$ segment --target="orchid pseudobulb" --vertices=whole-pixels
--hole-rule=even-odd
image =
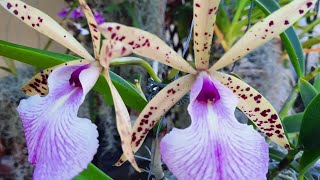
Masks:
[[[180,56],[157,37],[145,31],[115,23],[105,23],[98,28],[105,38],[109,39],[109,47],[113,50],[121,50],[127,53],[134,53],[144,57],[151,58],[184,72],[190,73],[169,84],[154,97],[143,110],[134,125],[131,140],[132,149],[136,152],[141,146],[148,133],[159,119],[164,114],[187,93],[191,90],[190,102],[188,110],[192,120],[190,127],[182,130],[174,129],[161,140],[160,147],[162,158],[172,172],[180,179],[266,179],[269,159],[268,146],[263,137],[251,127],[240,123],[235,118],[234,113],[236,106],[269,138],[284,148],[291,149],[281,122],[277,113],[270,103],[258,92],[252,87],[235,77],[217,71],[241,58],[269,40],[283,32],[312,8],[316,0],[295,0],[272,14],[262,21],[257,23],[215,64],[209,69],[209,53],[211,45],[216,14],[220,0],[194,0],[194,49],[196,70],[191,66]],[[120,166],[127,159],[123,155],[115,165]],[[113,57],[111,52],[108,56]]]

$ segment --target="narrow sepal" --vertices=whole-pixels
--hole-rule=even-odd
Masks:
[[[80,6],[82,10],[86,17],[90,31],[93,44],[94,52],[96,60],[97,59],[99,59],[99,54],[101,42],[101,34],[98,30],[98,25],[91,10],[89,6],[87,5],[86,0],[79,0]]]
[[[53,70],[59,67],[64,66],[87,64],[88,64],[92,61],[82,60],[75,60],[77,61],[72,61],[49,68],[45,70],[43,70],[34,76],[34,77],[21,87],[21,89],[26,95],[31,96],[36,95],[38,94],[42,96],[47,95],[49,91],[48,82],[49,75],[53,72]]]
[[[257,48],[283,32],[291,26],[308,12],[315,4],[316,0],[295,0],[276,11],[264,19],[257,23],[251,28],[248,31],[227,53],[223,55],[219,61],[210,68],[210,71],[214,71],[222,68],[232,63],[251,52]]]
[[[219,81],[231,90],[238,98],[239,102],[238,107],[258,128],[268,137],[276,143],[285,148],[290,149],[289,141],[285,135],[282,123],[276,111],[272,105],[257,91],[253,88],[244,82],[235,77],[223,73],[215,72],[214,73],[210,73],[211,77]]]
[[[54,20],[46,14],[41,11],[18,0],[0,0],[0,4],[8,11],[15,16],[20,20],[32,28],[36,30],[54,40],[58,42],[80,56],[85,59],[90,60],[94,59],[80,43],[67,31],[62,27]]]
[[[196,74],[196,72],[192,66],[190,65],[179,55],[164,42],[156,36],[148,32],[135,28],[115,23],[105,23],[98,27],[102,34],[106,39],[117,43],[118,48],[121,47],[122,54],[134,53],[141,56],[155,60],[182,71],[193,74]],[[109,56],[112,56],[112,52],[110,52]]]
[[[131,142],[132,149],[135,152],[140,148],[149,132],[160,118],[162,116],[174,105],[185,95],[189,92],[193,83],[195,79],[193,75],[186,75],[173,82],[168,85],[157,94],[147,105],[141,113],[134,124]],[[119,166],[124,163],[127,159],[123,154],[119,161],[114,165]]]
[[[195,58],[195,62],[197,69],[207,69],[209,64],[210,51],[213,37],[215,20],[216,20],[216,12],[217,12],[220,1],[221,0],[194,0],[194,19],[195,23],[194,28],[194,46]]]
[[[135,169],[139,172],[141,172],[141,171],[136,162],[131,145],[131,134],[132,136],[131,127],[130,116],[126,107],[120,95],[112,83],[108,70],[106,70],[104,74],[110,88],[114,104],[115,109],[116,117],[117,130],[120,136],[121,140],[121,144],[124,155],[129,161]]]

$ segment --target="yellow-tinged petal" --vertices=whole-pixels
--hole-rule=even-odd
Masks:
[[[249,30],[227,53],[223,55],[219,61],[210,68],[210,71],[214,71],[222,68],[232,63],[251,52],[255,49],[267,42],[271,39],[277,36],[283,32],[310,10],[315,4],[316,0],[295,0],[276,11],[267,17],[263,20],[257,23],[251,28]]]
[[[103,40],[102,45],[101,52],[100,56],[104,58],[100,58],[100,63],[102,67],[109,68],[110,63],[112,59],[128,55],[131,53],[128,51],[123,52],[122,50],[122,46],[119,42],[107,40]]]
[[[63,45],[78,55],[85,59],[90,60],[94,59],[80,43],[68,32],[62,27],[54,20],[46,14],[35,8],[24,3],[24,2],[17,0],[0,0],[0,4],[8,11],[29,26],[43,34],[56,41]]]
[[[79,0],[80,6],[86,17],[91,34],[93,45],[95,57],[97,59],[99,59],[100,44],[101,38],[101,33],[97,30],[98,26],[98,25],[90,8],[87,4],[85,0]]]
[[[110,88],[114,104],[116,116],[116,119],[117,129],[121,139],[121,144],[124,155],[138,172],[142,172],[141,171],[137,164],[135,158],[134,160],[134,156],[131,145],[131,134],[132,136],[131,129],[130,117],[126,107],[118,92],[112,83],[108,70],[107,71],[106,69],[104,74]]]
[[[150,33],[136,28],[130,27],[115,23],[105,23],[98,27],[100,31],[104,37],[108,40],[115,42],[119,46],[121,46],[121,50],[122,54],[134,53],[141,56],[153,59],[172,67],[185,72],[193,74],[196,74],[196,70],[190,65],[179,55],[164,42],[156,36]],[[112,53],[108,55],[112,57]]]
[[[75,60],[77,61],[72,61],[61,64],[47,69],[42,71],[34,76],[34,77],[21,87],[21,89],[26,95],[31,96],[36,95],[38,94],[43,96],[48,94],[49,90],[48,85],[48,78],[52,71],[56,68],[63,66],[71,65],[84,64],[88,64],[92,61],[84,60]]]
[[[132,148],[135,153],[140,147],[143,143],[145,138],[149,132],[153,127],[159,119],[162,116],[175,104],[185,95],[189,92],[195,79],[194,75],[189,74],[189,75],[184,76],[173,82],[168,85],[157,94],[147,105],[141,113],[134,124],[131,142]],[[119,166],[124,163],[127,159],[123,154],[118,162],[114,165]]]
[[[209,64],[210,51],[211,47],[214,30],[214,25],[216,18],[216,12],[217,12],[220,1],[221,0],[194,0],[194,19],[195,23],[194,28],[194,43],[195,61],[197,69],[207,69]]]
[[[215,72],[210,72],[211,77],[219,81],[234,92],[238,97],[239,101],[238,108],[268,137],[276,143],[283,147],[288,149],[290,148],[288,140],[285,135],[282,123],[276,111],[273,107],[260,93],[250,86],[244,82],[237,78],[223,73]]]
[[[110,60],[107,55],[109,49],[107,48],[108,44],[107,45],[108,40],[104,40],[102,46],[101,52],[100,61],[105,69],[104,70],[104,75],[109,86],[113,100],[116,113],[116,118],[117,130],[120,136],[121,140],[121,144],[124,155],[138,172],[142,172],[141,171],[137,164],[135,160],[133,151],[131,145],[131,136],[132,134],[131,129],[130,116],[126,107],[120,95],[114,86],[109,75],[109,70]]]

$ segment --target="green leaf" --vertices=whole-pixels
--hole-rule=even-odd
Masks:
[[[317,96],[318,93],[316,89],[307,81],[303,79],[299,79],[298,85],[301,96],[305,107],[307,107],[314,97]]]
[[[72,179],[77,180],[112,180],[112,178],[107,175],[98,168],[91,163],[87,166],[89,167],[86,169],[80,174],[74,178]]]
[[[299,140],[298,145],[303,146],[305,150],[315,150],[317,149],[320,156],[320,143],[319,139],[320,135],[320,94],[318,94],[310,103],[308,107],[306,109],[303,118],[300,131]]]
[[[320,157],[320,149],[317,149],[313,150],[308,150],[304,151],[299,163],[300,165],[299,170],[300,174],[303,174],[307,172],[317,161]]]
[[[2,56],[22,62],[36,67],[41,69],[45,69],[50,67],[64,63],[64,62],[79,59],[79,58],[74,56],[56,53],[51,52],[19,45],[0,40],[0,56]],[[128,106],[141,112],[147,103],[147,102],[139,93],[135,88],[122,78],[114,73],[110,71],[110,75],[113,83],[119,92],[125,103]],[[103,76],[100,76],[96,84],[93,89],[104,95],[105,99],[106,99],[107,103],[112,104],[112,97],[108,86]]]
[[[297,114],[285,117],[283,120],[283,123],[285,127],[287,133],[295,133],[300,131],[300,129],[304,113],[297,113]]]
[[[313,85],[316,90],[320,93],[320,74],[319,74],[315,77],[314,84]]]
[[[300,131],[299,140],[298,144],[304,148],[304,152],[301,158],[300,163],[300,167],[299,169],[301,174],[303,174],[307,172],[312,166],[320,157],[320,143],[319,139],[320,133],[320,94],[318,94],[311,102],[307,108],[306,109],[303,118]]]
[[[294,30],[292,26],[283,33],[280,36],[286,50],[290,58],[292,64],[298,76],[299,77],[303,77],[305,73],[305,64],[302,46],[297,35]],[[255,1],[260,8],[268,15],[275,11],[279,9],[280,7],[276,1],[274,0],[255,0]]]

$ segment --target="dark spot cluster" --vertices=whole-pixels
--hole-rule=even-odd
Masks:
[[[284,138],[283,128],[281,124],[278,123],[279,118],[277,114],[272,113],[271,109],[262,109],[259,107],[255,107],[251,110],[244,110],[248,108],[241,106],[241,108],[246,115],[252,119],[254,123],[258,126],[261,131],[265,133],[268,137],[273,137],[274,135],[281,139]],[[250,97],[252,97],[254,101],[258,104],[260,104],[262,100],[262,96],[259,94],[254,96],[251,92],[250,94],[251,88],[249,87],[243,88],[242,89],[240,85],[233,85],[233,78],[229,77],[226,79],[226,77],[222,77],[227,80],[228,81],[223,84],[225,85],[229,88],[233,90],[234,93],[237,93],[238,97],[244,100],[246,100]],[[261,117],[261,119],[259,118],[257,117]]]
[[[47,72],[41,71],[39,75],[33,79],[33,81],[28,84],[29,85],[24,88],[25,89],[21,89],[25,92],[23,93],[31,93],[35,91],[36,92],[41,95],[45,95],[47,93],[48,89],[47,84],[48,86],[48,81],[49,73],[50,73],[53,71],[49,69],[45,71]]]
[[[11,3],[7,3],[7,8],[9,11],[12,10],[13,14],[17,16],[20,14],[20,19],[24,21],[27,20],[31,21],[32,18],[31,15],[27,15],[26,12],[26,11],[19,12],[18,7],[20,6],[17,4],[16,3],[13,9],[13,5]],[[40,26],[43,22],[43,18],[39,16],[36,21],[30,22],[26,22],[29,24],[33,27],[40,27]],[[23,8],[19,8],[22,9],[20,10],[27,9],[27,5],[23,5]]]
[[[139,125],[136,130],[132,135],[132,140],[131,138],[132,143],[134,143],[136,147],[140,145],[140,144],[144,139],[148,133],[152,128],[155,124],[157,120],[154,120],[150,119],[153,113],[153,111],[155,111],[159,108],[151,106],[149,110],[143,115],[142,116],[141,121],[140,119]]]

